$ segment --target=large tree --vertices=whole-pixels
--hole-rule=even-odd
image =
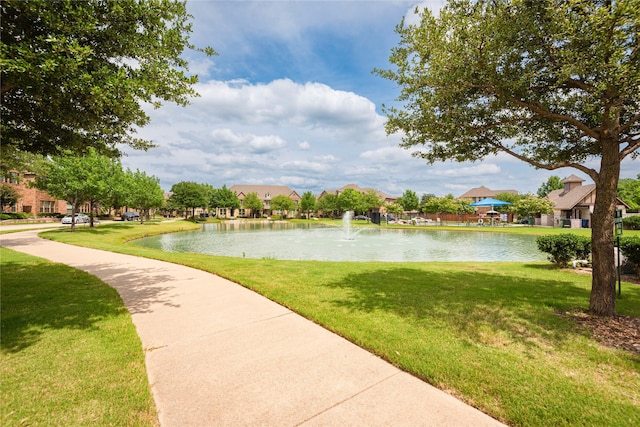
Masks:
[[[359,211],[363,204],[363,194],[356,190],[351,188],[347,188],[342,192],[338,195],[337,204],[338,209],[343,212],[352,211]]]
[[[297,206],[295,202],[289,197],[284,195],[277,195],[272,198],[270,205],[271,211],[280,211],[283,217],[286,217],[285,212],[288,214],[296,210]]]
[[[87,186],[86,157],[81,156],[77,156],[67,152],[63,155],[55,156],[50,159],[43,159],[41,163],[34,166],[37,174],[33,184],[36,188],[45,191],[55,198],[67,201],[72,208],[72,213],[71,232],[75,231],[75,217],[78,206],[90,199],[87,190]]]
[[[254,219],[260,214],[264,208],[264,203],[259,197],[257,192],[249,192],[245,197],[242,202],[242,208],[251,210],[252,216]]]
[[[159,179],[152,175],[148,175],[144,172],[139,171],[137,168],[135,172],[128,169],[126,173],[130,186],[128,196],[128,201],[127,205],[141,211],[140,222],[143,223],[145,215],[148,221],[150,214],[150,210],[154,208],[162,208],[164,201],[164,193],[159,183]]]
[[[400,107],[386,108],[388,133],[402,132],[404,148],[419,147],[415,155],[430,161],[474,161],[503,152],[539,168],[551,170],[572,166],[586,174],[596,183],[597,198],[592,219],[593,269],[590,309],[598,315],[614,315],[616,302],[613,233],[616,193],[621,161],[628,156],[637,156],[640,145],[640,0],[567,1],[555,0],[457,0],[448,2],[437,17],[425,8],[418,24],[401,24],[396,28],[401,40],[389,58],[396,70],[376,70],[380,75],[398,83],[401,88]]]
[[[176,208],[187,212],[191,210],[192,216],[195,220],[195,209],[207,207],[210,204],[208,199],[209,193],[208,188],[206,185],[193,182],[182,181],[173,185],[171,188],[170,205]]]
[[[65,200],[72,205],[72,211],[75,216],[75,209],[82,203],[90,203],[90,227],[94,227],[94,215],[98,209],[112,206],[113,202],[121,191],[120,182],[125,177],[119,160],[100,154],[90,146],[85,154],[79,156],[69,152],[50,158],[43,158],[38,162],[32,164],[37,174],[34,186],[54,196]],[[128,187],[125,191],[131,191]],[[75,230],[74,225],[71,230]]]
[[[381,197],[372,189],[367,189],[363,195],[362,200],[362,205],[363,213],[374,210],[378,210],[383,205],[383,201]]]
[[[316,210],[316,198],[311,191],[307,191],[302,195],[300,203],[300,207],[302,211],[306,213],[307,219],[309,219],[309,212]]]
[[[554,204],[547,198],[529,194],[528,194],[515,201],[511,207],[512,212],[521,217],[527,218],[528,217],[533,217],[539,214],[548,214],[553,213],[553,208]]]
[[[398,200],[397,202],[402,206],[404,211],[411,211],[418,210],[420,203],[418,197],[414,191],[407,189],[404,193]]]
[[[322,215],[326,217],[327,216],[334,218],[338,209],[339,211],[338,204],[338,195],[334,194],[327,194],[317,200],[317,210],[322,211]]]
[[[0,183],[0,213],[2,213],[6,207],[11,207],[15,205],[20,197],[19,193],[14,186],[10,185],[6,183]]]
[[[215,209],[223,208],[231,210],[231,216],[233,216],[233,210],[237,209],[241,206],[240,200],[235,192],[223,185],[221,188],[215,189],[210,193],[210,197],[209,206]]]
[[[146,150],[152,142],[134,138],[135,127],[144,126],[150,120],[140,104],[149,102],[158,108],[163,100],[187,105],[189,97],[196,95],[192,87],[198,77],[187,74],[187,63],[181,55],[184,49],[194,47],[188,42],[191,28],[185,2],[170,0],[124,0],[112,1],[90,0],[3,0],[0,5],[2,19],[1,42],[1,100],[3,157],[22,152],[54,154],[61,148],[82,152],[90,145],[102,153],[114,156],[118,155],[117,144],[123,143]],[[212,49],[206,48],[207,54],[214,54]]]

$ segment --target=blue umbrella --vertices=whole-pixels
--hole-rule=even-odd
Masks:
[[[484,207],[489,206],[492,208],[495,206],[499,206],[511,204],[511,203],[491,198],[487,198],[471,204],[470,205],[470,206],[479,207]]]
[[[493,211],[493,207],[496,206],[500,206],[507,205],[511,204],[511,203],[491,198],[487,198],[471,204],[470,205],[470,206],[479,207],[486,207],[490,206],[491,207],[490,211]],[[489,213],[491,218],[491,223],[493,226],[493,218],[492,213]]]

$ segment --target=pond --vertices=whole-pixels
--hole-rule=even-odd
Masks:
[[[391,229],[374,226],[359,228],[329,227],[320,225],[270,222],[260,223],[242,222],[234,223],[229,222],[217,224],[204,224],[201,230],[162,235],[138,240],[135,244],[171,252],[193,252],[221,256],[287,260],[418,262],[416,261],[454,261],[467,262],[514,261],[521,262],[546,260],[546,255],[537,249],[536,236],[493,232],[451,231],[421,229]]]

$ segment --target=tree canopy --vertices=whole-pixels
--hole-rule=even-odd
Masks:
[[[272,211],[280,211],[283,216],[286,216],[284,212],[290,213],[296,210],[297,207],[295,202],[289,197],[285,195],[275,195],[271,200],[270,206]]]
[[[418,209],[420,204],[418,197],[414,191],[410,190],[405,190],[404,194],[396,201],[402,206],[404,211],[413,211]]]
[[[15,205],[20,197],[20,195],[16,189],[12,186],[6,183],[0,183],[0,208],[3,212],[6,207],[11,207]]]
[[[327,216],[334,217],[336,213],[339,209],[338,204],[338,196],[334,194],[327,194],[322,197],[318,199],[316,207],[318,210],[323,212],[323,215]]]
[[[185,48],[193,48],[189,41],[191,26],[185,2],[170,0],[127,0],[111,1],[89,0],[3,0],[0,4],[2,20],[1,47],[1,103],[3,146],[3,156],[16,155],[20,152],[55,154],[61,148],[83,153],[88,146],[113,157],[119,154],[117,145],[122,143],[138,149],[146,149],[152,146],[152,142],[133,137],[136,128],[146,125],[150,120],[141,105],[148,102],[157,108],[164,101],[187,105],[189,97],[197,95],[191,86],[197,82],[197,76],[187,74],[187,62],[180,56]],[[207,54],[216,54],[211,48],[205,48]]]
[[[164,200],[164,193],[159,183],[159,179],[152,175],[148,175],[143,171],[136,169],[135,172],[128,169],[126,173],[129,184],[127,205],[141,211],[140,220],[142,224],[144,220],[145,213],[148,218],[150,209],[163,207]]]
[[[245,197],[241,205],[246,209],[251,209],[253,217],[259,214],[264,208],[264,203],[259,197],[257,192],[249,192]]]
[[[315,210],[316,208],[316,198],[311,191],[307,191],[301,196],[300,207],[302,211],[306,213],[308,219],[309,213],[309,212]]]
[[[210,197],[209,206],[213,208],[219,208],[236,209],[240,207],[240,201],[236,193],[224,185],[220,188],[212,190]]]
[[[511,211],[522,217],[532,217],[538,214],[548,214],[552,213],[554,204],[550,200],[545,197],[536,196],[531,194],[528,194],[515,201],[511,207]]]
[[[92,213],[97,206],[108,203],[111,199],[111,192],[114,187],[110,180],[117,177],[118,173],[122,174],[122,169],[119,162],[108,157],[99,154],[94,149],[90,148],[85,156],[79,156],[69,152],[47,159],[42,159],[40,163],[34,165],[37,174],[33,184],[36,188],[45,191],[54,197],[68,202],[72,207],[73,220],[71,230],[75,231],[75,213],[80,204],[87,202],[91,204]],[[93,217],[90,224],[93,228]]]
[[[537,195],[541,197],[545,197],[552,191],[563,188],[563,185],[559,176],[554,175],[549,177],[547,181],[541,185],[537,191]]]
[[[187,210],[191,210],[192,216],[195,217],[195,209],[206,207],[209,203],[208,196],[209,196],[207,187],[205,185],[187,181],[182,181],[173,185],[171,188],[170,204],[175,208]]]
[[[363,195],[358,191],[352,188],[347,188],[339,194],[337,200],[337,209],[343,212],[352,211],[361,212],[363,204]]]
[[[553,170],[564,167],[573,167],[588,175],[596,183],[597,199],[592,219],[593,273],[590,309],[599,315],[615,314],[615,270],[612,232],[621,160],[628,156],[637,156],[640,145],[640,42],[640,0],[594,1],[450,0],[437,17],[425,8],[418,24],[402,23],[396,28],[401,40],[389,58],[395,70],[376,70],[377,74],[400,84],[399,107],[384,108],[388,117],[387,133],[402,133],[402,147],[418,149],[413,154],[429,161],[474,161],[503,152],[539,168]]]
[[[640,172],[636,179],[630,178],[620,179],[618,187],[618,193],[619,197],[629,205],[631,209],[640,209]]]

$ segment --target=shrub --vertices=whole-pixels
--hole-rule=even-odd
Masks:
[[[634,230],[640,230],[640,215],[636,216],[629,216],[622,219],[624,228]]]
[[[636,272],[640,274],[640,237],[636,236],[630,236],[628,237],[621,237],[620,240],[620,245],[619,243],[621,253],[626,257],[627,261],[634,265]]]
[[[20,212],[18,213],[4,213],[0,214],[0,219],[5,220],[14,219],[12,220],[19,219],[26,219],[30,217],[31,216],[25,213]]]
[[[547,235],[539,236],[536,241],[539,250],[549,254],[548,258],[553,263],[560,268],[566,266],[572,259],[589,259],[591,248],[591,242],[590,238],[566,233],[557,235]]]

